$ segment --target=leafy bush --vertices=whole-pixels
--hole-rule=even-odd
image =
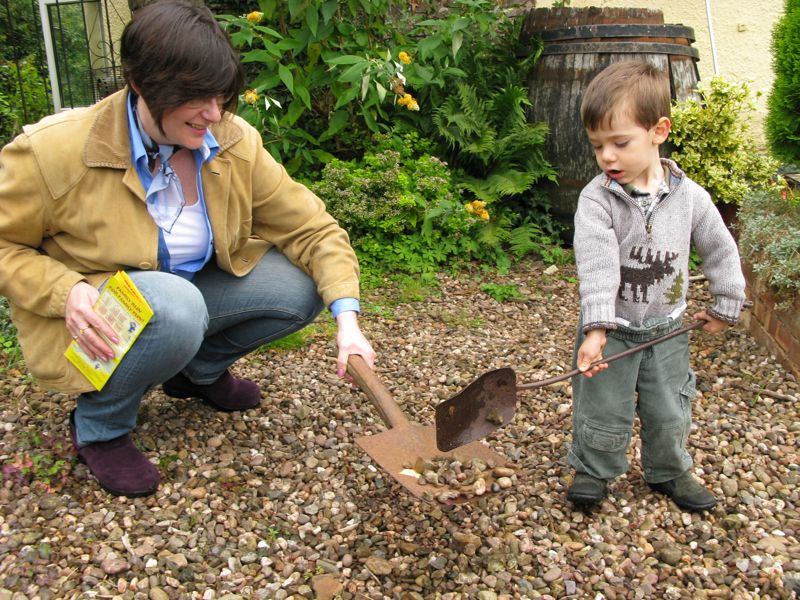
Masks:
[[[800,294],[800,198],[787,190],[754,190],[745,197],[737,213],[740,227],[739,246],[743,258],[752,265],[754,271],[771,285],[776,292],[776,299],[781,306],[786,307]]]
[[[768,100],[768,111],[765,123],[767,138],[774,154],[779,158],[790,163],[800,164],[800,98],[797,82],[800,77],[800,62],[797,57],[800,53],[800,0],[786,0],[785,12],[773,28],[772,37],[772,54],[775,77],[771,93]]]
[[[249,88],[243,97],[241,114],[264,134],[266,147],[293,172],[307,172],[335,156],[346,160],[362,156],[371,134],[395,131],[416,131],[424,137],[438,137],[439,148],[436,154],[443,157],[449,147],[455,156],[460,148],[452,148],[434,123],[434,113],[451,98],[464,94],[458,83],[467,81],[482,104],[500,103],[499,90],[506,90],[505,99],[517,130],[516,116],[524,113],[524,103],[516,101],[514,94],[525,96],[524,80],[536,55],[520,60],[516,52],[519,25],[489,0],[453,0],[435,19],[412,11],[396,0],[370,0],[290,2],[279,8],[275,0],[261,0],[261,10],[241,17],[219,15],[249,68]],[[511,146],[508,138],[503,145],[506,160],[520,164],[537,162],[528,180],[541,176],[550,168],[539,151],[530,152],[532,139],[524,146]],[[540,149],[546,129],[532,127]],[[478,128],[495,128],[495,123],[477,123]],[[483,177],[480,171],[473,173],[469,175]],[[511,130],[502,131],[507,138]]]
[[[778,165],[776,161],[758,150],[757,145],[750,133],[748,121],[754,106],[749,87],[746,83],[731,84],[716,76],[708,86],[699,86],[700,100],[691,98],[676,104],[672,111],[672,130],[669,141],[674,148],[672,156],[689,177],[705,188],[717,203],[739,204],[744,196],[753,188],[773,188]]]
[[[480,218],[469,214],[459,201],[459,194],[452,182],[449,169],[443,162],[425,152],[426,146],[417,142],[414,136],[406,136],[406,146],[398,150],[398,140],[382,135],[374,152],[367,153],[362,161],[343,161],[335,158],[324,167],[321,180],[310,186],[326,203],[328,209],[350,235],[352,243],[362,260],[382,267],[410,272],[429,272],[452,258],[472,258],[478,251],[478,245],[468,233]]]
[[[335,158],[325,166],[320,182],[308,184],[326,203],[329,210],[349,234],[362,262],[380,269],[416,273],[433,273],[442,265],[477,260],[492,263],[503,271],[511,265],[511,257],[537,252],[550,262],[560,262],[566,255],[554,242],[558,234],[551,234],[550,223],[545,214],[538,222],[529,217],[519,226],[512,227],[520,216],[504,206],[493,212],[485,201],[474,199],[466,203],[462,199],[463,190],[456,184],[448,165],[430,154],[431,143],[420,141],[416,134],[408,134],[402,139],[389,135],[376,137],[376,150],[365,155],[363,161],[343,161]]]
[[[22,353],[17,341],[16,329],[10,319],[9,308],[6,298],[0,296],[0,373],[16,366],[22,362]]]
[[[379,71],[381,66],[394,67],[397,52],[392,52],[387,60],[387,49],[392,43],[394,28],[386,19],[397,0],[370,0],[339,2],[332,0],[291,1],[279,6],[277,0],[260,0],[259,9],[244,16],[219,15],[235,46],[239,48],[249,76],[241,115],[263,132],[266,148],[293,173],[317,166],[335,156],[348,158],[360,155],[369,132],[387,131],[388,116],[382,102],[387,92],[368,80],[367,72]],[[347,56],[355,56],[364,61],[357,64],[340,59]]]
[[[46,77],[42,78],[33,61],[31,56],[20,61],[18,66],[11,62],[0,61],[0,147],[9,141],[20,132],[25,123],[36,121],[50,113],[50,109]],[[18,88],[21,82],[22,89]]]
[[[529,124],[524,110],[530,103],[527,97],[527,90],[519,86],[512,86],[483,91],[481,95],[473,85],[457,82],[456,92],[435,109],[433,118],[438,136],[446,142],[443,156],[453,168],[459,171],[459,182],[477,196],[491,203],[503,197],[521,194],[530,189],[541,177],[555,181],[555,171],[544,157],[543,150],[547,127],[544,123]]]

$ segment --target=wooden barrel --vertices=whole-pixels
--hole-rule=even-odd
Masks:
[[[669,75],[673,100],[683,100],[694,95],[699,78],[697,67],[698,51],[690,45],[694,40],[693,29],[680,25],[664,24],[662,11],[649,9],[607,8],[541,8],[526,12],[520,39],[531,53],[541,46],[542,54],[528,77],[529,98],[532,104],[529,110],[529,121],[548,123],[550,131],[546,144],[547,158],[558,170],[559,185],[544,184],[553,204],[554,215],[571,229],[579,192],[599,171],[582,124],[579,111],[584,91],[593,77],[609,64],[625,60],[643,60],[653,64]]]

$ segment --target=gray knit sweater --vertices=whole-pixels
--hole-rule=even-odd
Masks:
[[[574,249],[578,271],[583,330],[616,328],[620,325],[646,326],[681,314],[685,308],[688,285],[688,260],[692,244],[703,261],[702,268],[709,282],[715,304],[706,310],[711,315],[732,324],[737,322],[744,299],[745,283],[736,244],[707,192],[684,174],[672,160],[661,159],[672,174],[669,194],[657,204],[647,219],[640,205],[627,194],[618,183],[603,173],[595,177],[581,192],[575,217]]]

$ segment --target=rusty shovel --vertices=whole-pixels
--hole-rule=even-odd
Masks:
[[[457,452],[442,452],[436,448],[436,434],[434,425],[426,426],[410,421],[392,398],[391,394],[360,355],[349,355],[347,369],[349,374],[374,404],[388,429],[379,433],[357,438],[356,443],[391,476],[416,497],[431,500],[432,486],[419,484],[420,473],[411,468],[420,460],[431,461],[443,458],[454,460],[466,464],[476,458],[489,465],[507,466],[509,461],[480,442],[463,443]],[[468,500],[469,496],[456,494],[448,503],[459,503]],[[491,475],[487,475],[487,489],[491,490]]]
[[[581,373],[579,369],[533,383],[517,384],[515,371],[510,368],[501,368],[483,374],[455,396],[438,404],[435,409],[436,447],[441,451],[451,451],[461,446],[483,438],[499,427],[510,422],[515,415],[518,391],[534,389],[547,386],[570,378]],[[676,337],[705,324],[706,320],[695,320],[690,324],[664,335],[593,363],[590,368],[600,364],[613,362],[667,340]]]

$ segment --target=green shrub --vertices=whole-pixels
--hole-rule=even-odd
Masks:
[[[508,207],[490,208],[487,202],[475,198],[464,201],[471,196],[456,183],[447,164],[429,154],[430,143],[420,141],[416,134],[408,134],[402,138],[376,135],[376,150],[365,155],[362,161],[343,161],[335,158],[325,166],[320,181],[308,184],[326,203],[328,209],[350,235],[352,243],[363,263],[380,268],[410,273],[434,273],[442,265],[456,265],[476,260],[491,264],[503,270],[509,269],[512,259],[533,252],[539,253],[549,262],[559,262],[566,254],[553,242],[557,238],[545,213],[541,211],[538,221],[529,216],[515,228],[520,216]]]
[[[10,318],[8,302],[4,297],[0,296],[0,374],[19,365],[22,361],[22,354],[17,339],[16,329]]]
[[[467,213],[460,201],[448,168],[441,160],[424,152],[425,144],[416,149],[417,139],[409,134],[398,150],[398,141],[388,136],[380,136],[376,150],[365,155],[363,161],[332,160],[325,167],[320,181],[310,186],[325,201],[329,211],[349,233],[353,245],[362,260],[386,268],[410,272],[428,272],[452,258],[473,258],[478,251],[478,244],[469,233],[480,219]]]
[[[779,165],[776,161],[759,150],[749,130],[748,122],[754,105],[749,86],[745,83],[729,84],[719,77],[714,77],[708,86],[699,86],[700,100],[691,98],[676,104],[672,111],[672,130],[669,141],[674,148],[672,156],[689,177],[705,188],[717,203],[739,204],[744,196],[753,188],[770,188],[775,186],[774,179]]]
[[[408,10],[407,6],[394,0],[364,0],[354,1],[312,0],[279,5],[273,0],[260,0],[261,10],[244,16],[219,15],[248,67],[248,88],[243,97],[241,115],[263,132],[266,147],[294,173],[308,172],[335,157],[347,160],[361,157],[372,134],[393,131],[416,131],[423,137],[433,137],[439,145],[436,155],[444,158],[448,150],[456,157],[462,148],[454,148],[447,136],[441,136],[433,118],[452,97],[455,101],[453,108],[463,114],[463,89],[458,83],[469,83],[477,100],[490,109],[490,114],[474,113],[463,127],[489,128],[498,136],[490,158],[523,168],[534,165],[524,181],[553,175],[542,154],[544,126],[530,126],[525,143],[519,144],[519,115],[524,119],[526,74],[537,57],[517,58],[519,20],[514,21],[490,0],[454,0],[434,18]],[[486,161],[473,171],[471,162],[463,167],[466,174],[479,179],[498,166]],[[499,132],[493,115],[510,118],[509,127]],[[462,130],[459,135],[472,135],[471,130]]]
[[[755,190],[746,195],[738,211],[740,233],[738,242],[742,256],[753,268],[754,272],[770,284],[776,293],[776,299],[781,307],[789,306],[800,293],[800,198],[787,190]]]
[[[16,135],[20,133],[24,124],[36,121],[50,113],[50,109],[47,85],[47,80],[42,78],[33,61],[33,55],[19,61],[19,66],[9,61],[0,61],[0,147],[11,140]],[[25,102],[23,111],[23,97]],[[18,88],[21,82],[22,89]]]
[[[768,101],[768,111],[765,123],[765,128],[770,147],[775,155],[786,162],[800,164],[800,95],[798,91],[798,78],[800,78],[800,62],[797,58],[800,54],[800,0],[787,0],[785,4],[785,12],[773,28],[772,37],[772,54],[775,77]]]
[[[344,2],[333,0],[292,1],[280,4],[275,0],[259,0],[260,9],[245,16],[218,15],[235,46],[239,48],[248,74],[248,90],[245,94],[240,114],[263,133],[265,147],[293,173],[317,168],[335,155],[346,158],[359,156],[369,138],[368,132],[387,131],[389,119],[386,112],[392,106],[383,104],[387,88],[375,85],[369,74],[380,71],[382,66],[396,69],[397,51],[386,54],[395,36],[392,20],[387,21],[386,14],[395,14],[396,0],[351,0]],[[347,57],[356,57],[359,62],[348,62]]]

